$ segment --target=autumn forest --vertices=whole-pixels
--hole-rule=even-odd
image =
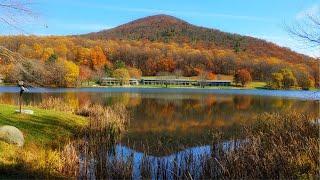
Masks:
[[[77,86],[78,82],[97,81],[106,76],[112,76],[117,69],[127,69],[130,76],[136,78],[143,76],[155,76],[162,73],[175,74],[182,76],[199,76],[203,71],[212,74],[234,75],[243,70],[250,73],[252,80],[268,82],[275,88],[286,88],[278,84],[287,74],[291,83],[288,87],[293,86],[310,88],[314,86],[319,87],[319,69],[317,59],[296,53],[290,50],[265,41],[250,37],[227,33],[212,29],[194,26],[174,17],[163,15],[158,15],[140,19],[112,29],[90,34],[69,36],[0,36],[0,45],[25,58],[22,63],[13,63],[8,57],[2,56],[2,70],[5,81],[11,83],[15,82],[23,77],[27,82],[44,86]]]

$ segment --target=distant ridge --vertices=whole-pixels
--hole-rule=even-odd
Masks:
[[[96,40],[99,39],[104,40],[108,39],[113,40],[144,40],[160,42],[172,42],[181,43],[200,44],[205,48],[232,49],[238,51],[245,51],[249,54],[260,57],[277,57],[284,60],[291,61],[299,61],[311,58],[305,55],[300,54],[290,50],[290,49],[256,38],[248,36],[244,36],[237,34],[223,32],[219,30],[196,26],[185,21],[172,16],[160,14],[139,19],[133,21],[114,28],[86,34],[80,36],[87,38]]]

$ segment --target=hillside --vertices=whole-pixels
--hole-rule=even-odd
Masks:
[[[273,78],[272,74],[287,69],[293,72],[300,86],[306,84],[319,86],[319,61],[310,57],[303,55],[256,38],[223,32],[216,30],[195,26],[173,17],[164,15],[158,15],[137,20],[109,30],[77,36],[0,36],[0,72],[4,77],[5,82],[15,83],[22,78],[31,83],[43,86],[73,86],[79,81],[96,81],[104,76],[112,76],[116,70],[123,67],[136,69],[131,74],[147,76],[155,76],[161,74],[177,74],[188,77],[197,76],[207,72],[213,78],[215,74],[221,74],[233,77],[239,70],[244,69],[249,72],[253,80],[266,82]],[[2,56],[9,52],[20,58],[10,58]]]
[[[200,45],[205,48],[231,49],[237,52],[245,52],[256,57],[276,57],[291,62],[301,62],[307,59],[311,59],[310,57],[294,52],[287,48],[281,47],[267,41],[247,36],[243,36],[236,34],[228,33],[213,29],[196,26],[175,17],[166,15],[156,15],[139,19],[119,26],[114,28],[97,32],[81,35],[83,37],[95,40],[104,40],[108,39],[115,40],[145,40],[163,42],[189,43],[193,45]]]

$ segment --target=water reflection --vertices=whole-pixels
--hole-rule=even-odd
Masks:
[[[60,92],[40,93],[32,93],[26,94],[23,100],[24,104],[35,105],[52,96],[62,99],[72,107],[77,108],[82,106],[89,102],[109,106],[117,104],[125,105],[131,114],[131,120],[128,132],[121,140],[122,144],[139,151],[145,151],[143,146],[148,145],[148,155],[161,156],[166,155],[192,147],[205,144],[210,141],[210,138],[218,131],[224,132],[224,138],[227,139],[238,135],[239,127],[244,124],[252,123],[257,115],[266,112],[295,111],[315,116],[319,116],[319,101],[315,100],[308,100],[290,99],[278,97],[273,97],[242,95],[186,93],[168,93],[150,92],[146,93],[136,92],[83,92],[64,91]],[[18,95],[14,93],[0,93],[0,103],[18,104]]]

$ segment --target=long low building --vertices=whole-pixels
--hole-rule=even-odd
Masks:
[[[106,86],[118,85],[122,85],[121,81],[119,79],[108,77],[104,77],[106,78],[102,78],[101,83],[101,85]],[[139,85],[139,80],[135,79],[130,79],[129,82],[130,85]]]
[[[191,86],[201,86],[199,85],[208,86],[229,86],[231,85],[231,81],[227,80],[197,80],[179,79],[141,79],[140,82],[140,84],[147,85],[172,85]]]
[[[189,86],[201,86],[199,85],[206,86],[229,86],[231,85],[231,81],[229,80],[199,80],[179,79],[144,79],[144,78],[140,80],[136,79],[130,79],[129,82],[130,85],[140,85],[138,84],[145,85],[170,85]],[[121,81],[119,79],[107,77],[102,79],[101,85],[109,86],[116,85],[121,85]]]

